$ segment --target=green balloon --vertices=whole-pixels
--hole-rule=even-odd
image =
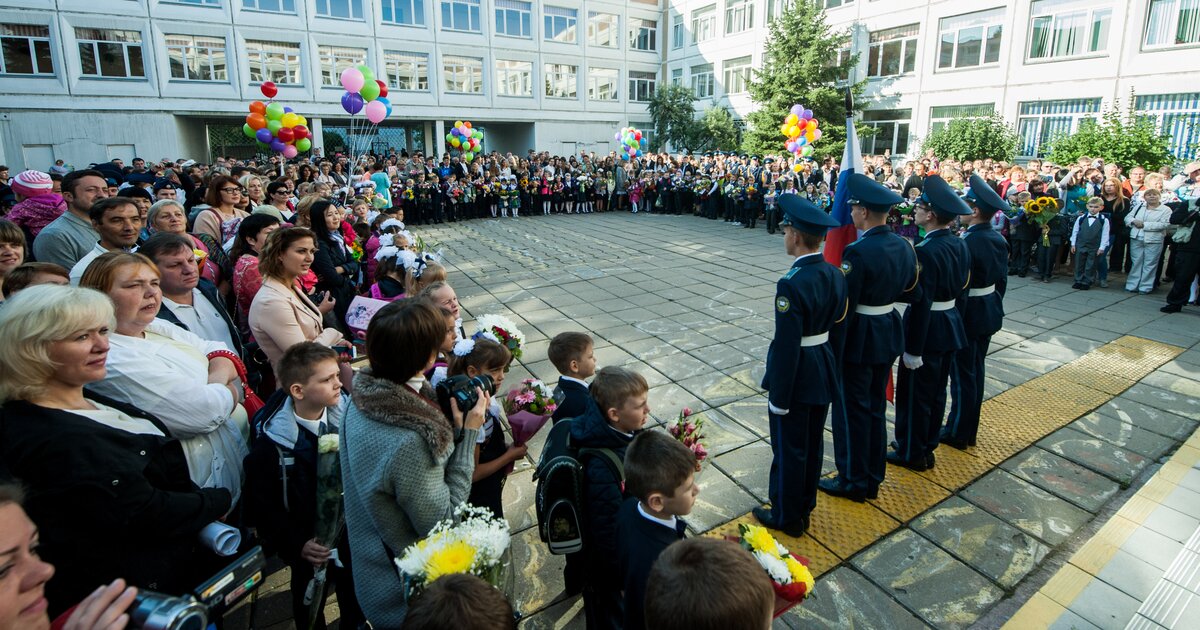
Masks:
[[[278,120],[269,120],[267,124],[267,128],[273,136],[278,136],[278,132],[282,127],[282,122]]]
[[[478,130],[474,130],[472,134],[472,137],[476,139],[481,139],[483,138],[483,134],[482,132]]]
[[[449,142],[450,142],[453,137],[454,137],[453,134],[447,133],[445,137],[446,141]]]
[[[269,120],[279,120],[284,115],[285,111],[284,106],[278,103],[274,102],[266,106],[266,118]]]
[[[364,83],[364,84],[359,93],[366,102],[370,102],[378,98],[381,90],[378,84],[372,79],[371,81]]]
[[[256,131],[247,124],[244,124],[242,128],[243,133],[249,138],[252,139],[256,138]]]
[[[311,148],[311,140],[307,138],[303,138],[294,142],[296,149],[300,152],[308,152]]]
[[[375,76],[373,71],[369,67],[364,64],[361,64],[356,67],[360,71],[364,78],[364,85],[374,85],[378,87],[375,83]]]
[[[256,146],[258,150],[263,151],[267,150],[269,149],[269,145],[259,142],[256,141]]]

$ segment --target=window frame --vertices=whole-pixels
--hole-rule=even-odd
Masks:
[[[597,47],[611,49],[620,49],[620,19],[618,15],[601,11],[589,11],[587,21],[587,42],[589,47]],[[608,43],[600,42],[600,36],[602,30],[608,34]],[[606,28],[601,29],[601,25]]]
[[[439,0],[439,8],[441,20],[441,30],[468,33],[482,33],[481,12],[481,0]],[[456,24],[456,13],[454,9],[458,6],[465,7],[465,16],[467,23],[465,27]]]
[[[552,5],[543,5],[543,41],[573,45],[578,44],[578,21],[579,9]],[[556,30],[555,26],[559,20],[563,21],[561,30]],[[569,39],[559,39],[561,34],[570,34]]]
[[[429,53],[384,49],[383,54],[384,70],[389,89],[407,92],[430,92],[430,71],[430,57]],[[406,65],[412,65],[412,70],[405,79],[422,87],[412,88],[403,87],[400,80],[402,76],[401,69]],[[425,72],[420,71],[423,65]]]
[[[1195,2],[1196,21],[1193,21],[1193,28],[1196,32],[1196,41],[1179,42],[1179,31],[1181,16],[1184,11],[1183,0],[1149,0],[1146,5],[1146,16],[1141,39],[1142,50],[1155,51],[1200,46],[1200,2]],[[1153,44],[1148,41],[1150,35],[1151,21],[1154,17],[1154,5],[1160,2],[1170,2],[1172,6],[1170,20],[1169,43],[1161,44]]]
[[[425,0],[380,0],[380,23],[387,25],[418,27],[423,27],[427,25],[425,11]],[[408,5],[414,21],[406,22],[397,19],[401,12],[396,9],[401,5]],[[391,19],[386,18],[384,14],[390,14]]]
[[[484,95],[484,87],[483,58],[460,55],[443,55],[441,61],[442,75],[443,79],[442,84],[443,92],[447,94],[472,95]],[[473,87],[477,84],[477,90],[462,90],[450,89],[451,82],[457,86],[457,72],[451,72],[448,68],[451,64],[462,68],[465,74],[470,74],[469,78]],[[477,66],[478,72],[475,72],[476,64],[471,62],[478,62]]]
[[[1028,43],[1025,49],[1025,64],[1031,64],[1053,62],[1086,58],[1109,56],[1108,42],[1111,38],[1113,7],[1109,4],[1094,6],[1077,2],[1054,0],[1034,0],[1030,6],[1030,16],[1027,25],[1027,37]],[[1066,54],[1055,54],[1059,44],[1060,34],[1066,32],[1071,27],[1061,28],[1068,19],[1083,16],[1082,30],[1078,52],[1070,52]],[[1035,56],[1034,46],[1038,44],[1037,32],[1047,27],[1038,25],[1038,21],[1049,21],[1049,35],[1042,44],[1046,47],[1045,54]],[[1103,26],[1104,42],[1095,48],[1097,35],[1095,31],[1099,15],[1104,15]]]
[[[628,80],[628,87],[629,101],[640,103],[649,102],[657,88],[657,72],[651,71],[627,70]]]
[[[931,106],[929,110],[930,129],[931,133],[946,125],[951,121],[959,119],[987,117],[996,113],[996,103],[982,103],[955,105]],[[939,112],[939,110],[967,110],[948,113]]]
[[[303,67],[303,46],[297,42],[261,40],[247,40],[245,43],[247,58],[249,82],[253,85],[272,80],[276,85],[289,86],[304,86]],[[267,65],[268,57],[273,53],[261,48],[252,51],[251,45],[261,45],[259,44],[287,48],[286,52],[282,52],[285,74],[298,80],[295,82],[276,80],[273,75],[269,74]],[[257,60],[261,65],[258,79],[254,79],[255,70],[253,62],[257,61],[251,56],[257,56]],[[295,46],[295,58],[294,67],[290,58],[292,54],[291,47]]]
[[[1015,126],[1018,134],[1020,157],[1044,157],[1046,153],[1043,149],[1045,144],[1052,139],[1047,128],[1047,121],[1056,124],[1068,123],[1067,129],[1062,133],[1074,133],[1085,120],[1097,120],[1101,115],[1102,97],[1079,97],[1079,98],[1049,99],[1038,101],[1022,101],[1018,103],[1018,112]],[[1024,150],[1031,145],[1026,136],[1026,127],[1031,123],[1036,123],[1032,144],[1033,152],[1025,155]],[[1071,104],[1077,104],[1079,111],[1071,111]]]
[[[587,100],[595,102],[619,102],[620,98],[619,89],[621,81],[621,74],[618,68],[588,66],[587,71],[586,84]],[[608,81],[607,77],[611,74],[611,96],[607,98],[601,98],[597,95],[600,91],[601,86],[598,81]],[[596,75],[602,71],[606,76],[602,78]]]
[[[563,63],[543,63],[544,75],[545,97],[550,98],[568,100],[578,100],[579,96],[578,81],[578,65]],[[570,93],[565,95],[554,94],[554,85],[570,86]],[[570,81],[565,80],[569,73]],[[562,71],[569,68],[569,71]]]
[[[164,43],[167,54],[169,82],[229,83],[229,49],[228,42],[224,36],[215,36],[173,33],[164,33]],[[223,79],[214,78],[210,79],[194,78],[187,76],[191,67],[188,60],[192,58],[188,51],[197,52],[196,57],[199,58],[198,50],[205,50],[210,76],[217,77],[216,67],[213,60],[213,52],[217,48],[197,43],[200,38],[221,42],[220,50],[225,59],[222,70],[225,75]],[[181,77],[174,76],[172,50],[181,50],[182,61],[180,65],[184,71],[185,76]],[[188,38],[191,42],[186,45],[172,44],[171,38]]]
[[[644,52],[658,52],[657,43],[658,20],[638,17],[626,17],[629,35],[629,49]],[[645,48],[638,44],[644,41],[646,44]]]
[[[877,130],[870,138],[864,138],[862,150],[866,154],[883,154],[885,149],[890,150],[893,156],[906,156],[912,146],[913,140],[912,127],[913,121],[911,109],[894,109],[890,110],[864,110],[862,124]],[[888,125],[892,126],[891,141],[891,146],[881,148],[875,145],[880,136],[878,129]],[[900,150],[899,142],[902,130],[905,141],[903,150]],[[907,111],[907,116],[902,115]]]
[[[266,13],[296,15],[296,0],[241,0],[242,4],[242,10]],[[266,2],[270,2],[278,6],[278,9],[264,8],[258,5]]]
[[[741,94],[748,93],[753,70],[753,55],[748,55],[726,60],[722,62],[722,72],[725,90],[725,94]],[[741,89],[734,89],[739,83]]]
[[[148,80],[146,73],[145,42],[144,34],[139,30],[85,27],[75,27],[76,41],[76,49],[80,62],[81,77],[89,79],[127,80]],[[113,76],[104,74],[101,56],[101,45],[116,45],[121,47],[125,74],[121,76]],[[80,31],[136,33],[140,39],[135,43],[117,40],[105,40],[80,37]],[[82,49],[85,45],[90,46],[95,73],[88,74],[85,69]],[[130,47],[138,47],[138,52],[141,74],[137,75],[132,74],[132,66],[130,54]]]
[[[717,28],[717,5],[713,4],[693,10],[691,16],[692,34],[691,43],[695,44],[711,40],[716,36]],[[706,36],[701,37],[702,33]]]
[[[0,27],[6,30],[11,27],[37,29],[45,29],[45,35],[12,35],[0,34],[0,76],[39,78],[52,77],[56,76],[54,57],[54,46],[50,24],[3,23]],[[17,40],[24,40],[27,46],[29,55],[29,64],[33,71],[29,73],[17,72],[10,72],[8,69],[9,63],[4,56],[3,41],[8,39]],[[42,71],[37,48],[38,43],[43,43],[47,54],[46,60],[50,66],[49,71]]]
[[[368,50],[328,44],[318,44],[317,49],[317,57],[320,68],[322,88],[340,88],[340,72],[347,67],[367,64]],[[362,57],[353,57],[348,54],[339,54],[348,51],[362,52]]]
[[[672,49],[679,49],[683,47],[685,42],[684,33],[684,15],[676,13],[672,17]]]
[[[314,0],[314,16],[326,19],[342,20],[351,21],[364,21],[364,15],[363,0]],[[330,12],[334,4],[342,1],[346,2],[347,16],[333,15]],[[324,6],[326,12],[322,14],[322,6]],[[355,10],[357,7],[357,16]]]
[[[713,98],[715,93],[715,74],[713,64],[710,63],[691,66],[690,71],[691,86],[693,93],[697,99],[706,99]],[[705,83],[707,88],[706,93],[702,95],[698,88],[701,82]]]
[[[940,18],[937,39],[938,49],[934,72],[946,72],[958,70],[984,68],[999,66],[1004,38],[1003,28],[1005,16],[1005,6]],[[975,29],[980,29],[980,34],[977,63],[970,65],[963,65],[959,62],[963,46],[963,33]],[[944,26],[947,21],[965,19],[977,14],[993,14],[980,19],[981,23],[957,28]],[[951,33],[954,37],[951,47],[949,65],[943,65],[944,48],[947,44],[945,37]],[[993,29],[998,33],[998,39],[995,46],[995,60],[988,61],[989,48]]]
[[[533,90],[534,80],[533,69],[534,61],[518,60],[496,59],[495,64],[496,77],[495,82],[495,95],[511,98],[533,98],[534,94]],[[526,93],[508,93],[506,89],[509,80],[514,73],[519,75],[523,73],[527,75],[524,79]],[[512,64],[524,64],[527,68],[517,68],[511,67]],[[510,67],[502,67],[501,64],[511,64]]]
[[[754,12],[755,2],[751,0],[726,0],[724,15],[724,34],[728,36],[748,32],[754,28]]]
[[[533,3],[528,0],[493,0],[493,16],[494,20],[493,33],[498,36],[522,39],[532,39],[532,23]],[[515,15],[518,29],[524,31],[516,34],[507,31],[510,14]],[[506,6],[501,6],[502,2]]]
[[[867,78],[872,79],[882,79],[905,76],[915,74],[920,34],[920,24],[910,24],[871,32],[869,36]],[[883,74],[886,55],[888,47],[893,44],[899,44],[899,52],[898,71],[894,73]],[[870,41],[875,35],[895,31],[898,35],[875,41]],[[907,29],[916,28],[916,32],[912,34],[898,34]]]

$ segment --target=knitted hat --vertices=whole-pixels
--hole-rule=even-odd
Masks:
[[[31,170],[27,170],[20,173],[10,181],[11,187],[15,193],[27,198],[36,196],[52,192],[53,186],[52,180],[48,174],[39,171]]]

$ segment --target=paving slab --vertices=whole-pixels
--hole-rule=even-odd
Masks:
[[[1126,624],[1138,611],[1140,601],[1119,590],[1113,586],[1099,579],[1093,579],[1069,606],[1068,610],[1082,617],[1102,630],[1122,630]]]
[[[1120,398],[1140,402],[1153,407],[1200,422],[1200,399],[1188,396],[1148,385],[1139,384],[1126,391]]]
[[[703,532],[744,514],[762,504],[755,497],[738,485],[718,468],[710,465],[703,468],[702,472],[697,475],[696,480],[699,490],[692,512],[685,519],[693,533]]]
[[[1053,547],[1057,546],[1091,519],[1091,515],[1082,509],[1002,470],[995,470],[962,491],[960,495],[992,514]]]
[[[789,626],[798,630],[814,628],[827,628],[833,630],[853,629],[892,630],[920,630],[929,627],[880,588],[849,567],[841,567],[817,580],[814,588],[815,596],[788,611],[782,618]]]
[[[1049,551],[1048,547],[1030,536],[958,497],[951,497],[915,519],[910,527],[1006,590],[1012,590],[1020,580],[1037,567]]]
[[[1000,464],[1003,469],[1088,511],[1095,513],[1121,489],[1118,483],[1100,474],[1053,453],[1039,448],[1031,448]]]
[[[1126,551],[1117,549],[1101,570],[1097,573],[1096,577],[1133,598],[1139,601],[1144,601],[1163,576],[1164,571],[1143,560],[1137,556]]]
[[[1196,420],[1161,410],[1155,407],[1124,398],[1118,397],[1097,408],[1096,413],[1108,416],[1170,438],[1175,441],[1182,441],[1188,438],[1200,423]]]
[[[1068,426],[1073,429],[1105,441],[1129,451],[1134,452],[1154,461],[1173,448],[1177,441],[1103,414],[1091,413],[1080,418]]]
[[[709,372],[685,379],[677,379],[677,383],[710,406],[718,406],[757,395],[758,390],[750,388],[737,380],[721,372],[709,371]]]
[[[717,456],[713,461],[714,465],[755,497],[759,503],[769,503],[769,472],[772,453],[770,445],[764,440],[758,440]]]

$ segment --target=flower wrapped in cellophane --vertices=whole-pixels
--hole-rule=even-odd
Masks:
[[[437,523],[427,537],[408,547],[395,562],[402,575],[406,597],[413,598],[443,575],[464,573],[473,575],[502,590],[511,539],[509,527],[506,521],[496,517],[487,509],[464,504],[455,509],[454,517]]]
[[[524,336],[512,321],[502,315],[486,314],[476,318],[477,332],[473,337],[477,338],[481,336],[501,344],[510,351],[514,360],[521,359]]]
[[[794,555],[776,540],[765,527],[741,523],[739,527],[739,544],[753,555],[767,573],[772,582],[774,590],[780,598],[790,602],[801,602],[811,594],[815,581],[807,565],[807,559]]]
[[[702,416],[695,416],[690,408],[685,407],[680,413],[674,424],[668,426],[668,433],[692,451],[696,458],[696,472],[700,471],[702,462],[707,458],[708,452],[704,440],[703,428],[704,420]]]
[[[556,399],[553,391],[540,380],[530,378],[522,381],[521,387],[510,390],[503,400],[504,409],[512,432],[514,444],[523,445],[542,428],[555,411],[560,401]]]

